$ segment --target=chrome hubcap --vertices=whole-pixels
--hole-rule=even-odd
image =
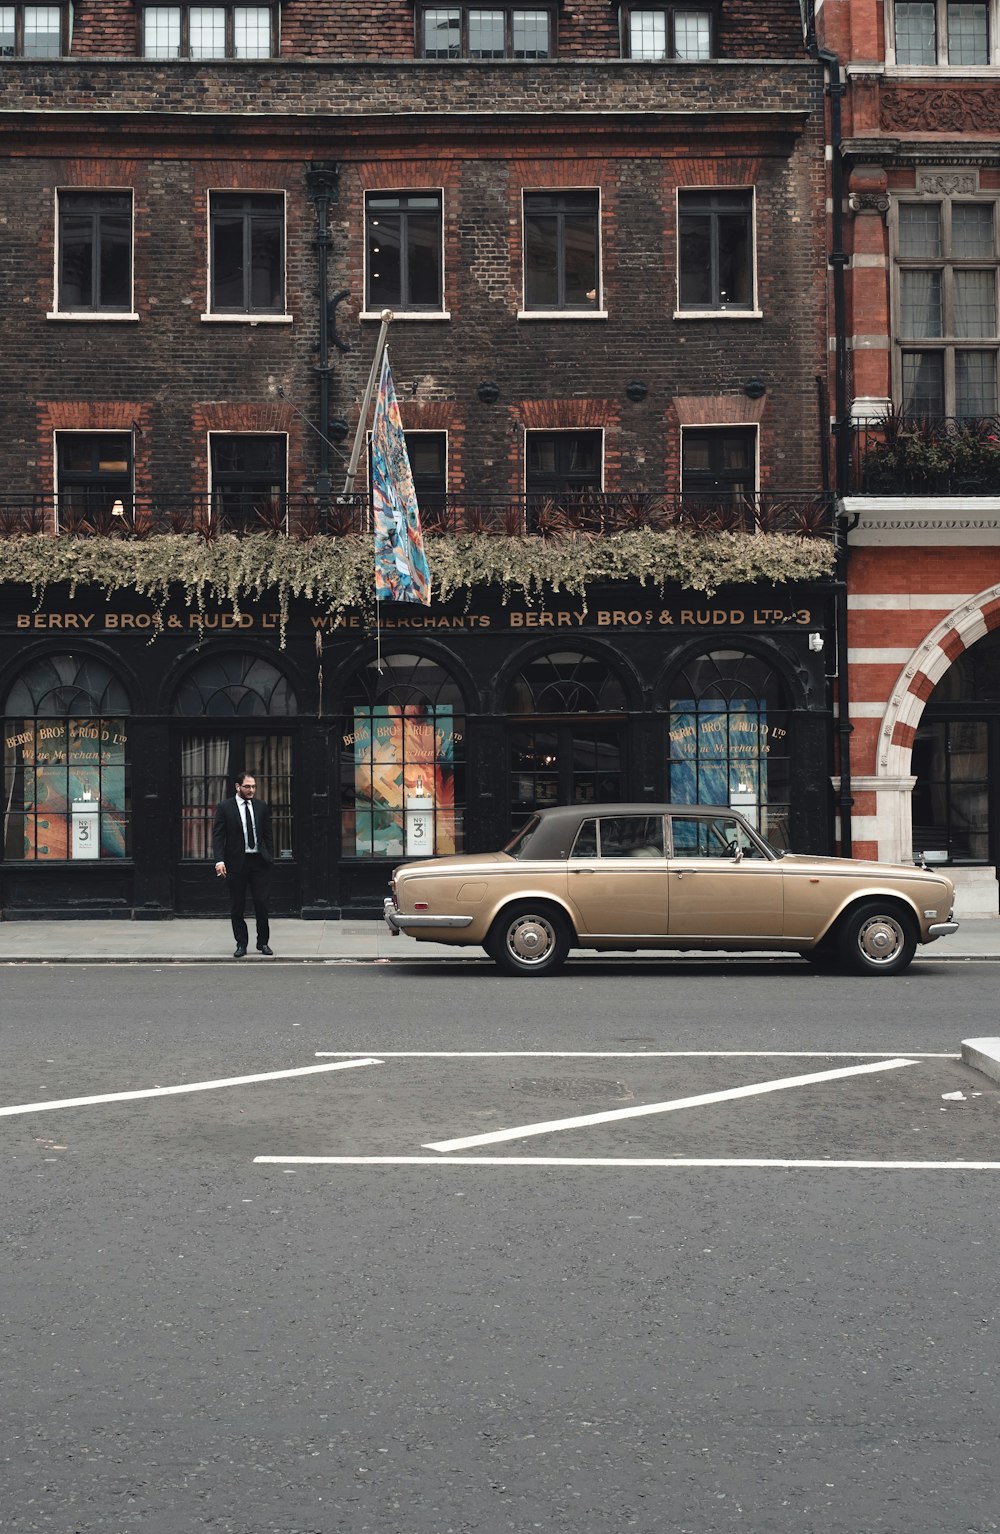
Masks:
[[[540,963],[550,954],[555,942],[555,931],[551,924],[545,917],[537,915],[522,916],[507,931],[507,945],[511,954],[522,963]]]
[[[866,959],[871,963],[882,964],[892,960],[899,952],[905,941],[902,928],[892,916],[881,915],[872,918],[865,922],[859,933],[859,946]]]

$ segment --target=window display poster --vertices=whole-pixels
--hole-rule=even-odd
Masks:
[[[704,700],[677,700],[672,707],[670,730],[670,796],[673,803],[734,805],[755,825],[759,823],[760,810],[767,797],[766,762],[768,751],[766,718],[763,704],[753,700]]]
[[[454,779],[454,720],[451,705],[389,704],[354,710],[355,807],[356,845],[358,854],[385,857],[403,857],[406,844],[406,816],[408,812],[432,815],[434,826],[434,854],[455,852]]]
[[[72,804],[93,803],[100,813],[100,856],[125,857],[127,850],[128,811],[125,754],[127,741],[123,721],[91,719],[7,721],[5,733],[5,817],[23,816],[23,846],[19,856],[28,861],[69,860],[72,856]],[[6,836],[7,856],[18,857]]]

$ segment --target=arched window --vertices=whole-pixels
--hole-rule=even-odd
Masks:
[[[436,661],[408,653],[383,658],[381,672],[375,662],[365,667],[345,696],[347,723],[341,760],[342,839],[344,855],[366,857],[428,856],[462,851],[465,807],[463,701],[455,681]]]
[[[174,714],[214,721],[214,728],[187,729],[181,738],[181,800],[182,860],[209,861],[212,857],[212,829],[216,804],[233,793],[236,773],[246,769],[257,779],[258,795],[271,808],[275,858],[292,858],[292,733],[263,726],[261,720],[294,717],[298,711],[296,695],[287,678],[271,662],[249,653],[225,652],[202,659],[185,677],[175,695]]]
[[[620,680],[602,660],[585,653],[569,651],[547,651],[536,656],[512,681],[507,691],[506,712],[514,714],[533,714],[602,713],[622,711],[626,708],[625,694]]]
[[[297,701],[286,677],[274,666],[262,658],[242,653],[225,653],[202,660],[185,678],[178,690],[173,711],[177,714],[220,717],[273,716],[291,716],[297,714]]]
[[[540,653],[515,676],[507,689],[505,705],[508,716],[510,823],[515,830],[537,809],[568,803],[613,802],[622,798],[623,769],[622,750],[623,725],[613,715],[623,715],[628,705],[620,677],[601,659],[585,652],[554,650]]]
[[[124,687],[107,665],[96,658],[68,653],[41,657],[24,667],[9,690],[4,705],[3,850],[6,859],[29,861],[85,860],[128,857],[131,844],[131,801],[126,718],[130,707]]]
[[[696,657],[673,679],[669,721],[669,791],[672,802],[729,805],[741,811],[776,847],[788,846],[789,774],[788,704],[782,678],[764,659],[744,651],[726,649]]]

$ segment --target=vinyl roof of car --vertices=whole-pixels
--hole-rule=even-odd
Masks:
[[[557,820],[577,820],[599,816],[678,814],[695,815],[738,814],[728,805],[623,802],[579,805],[557,806],[535,812],[540,820],[546,822]]]

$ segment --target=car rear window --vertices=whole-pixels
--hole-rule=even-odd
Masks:
[[[527,823],[508,843],[502,850],[515,859],[523,857],[526,848],[539,824],[539,816],[534,816]]]

